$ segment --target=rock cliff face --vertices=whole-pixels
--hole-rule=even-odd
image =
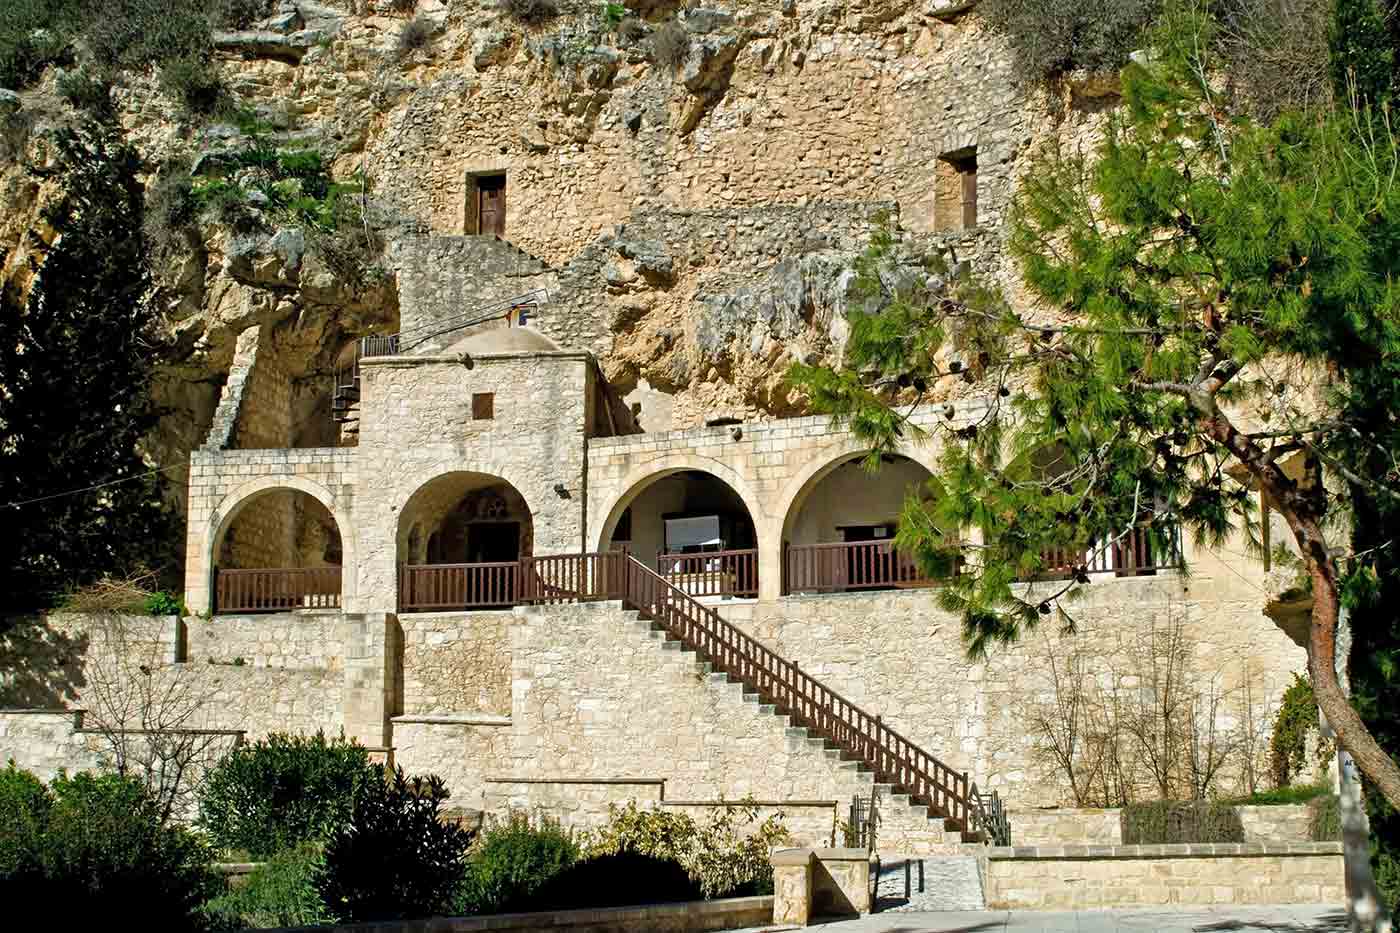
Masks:
[[[244,234],[207,222],[166,271],[170,327],[179,336],[180,358],[163,369],[159,393],[173,411],[151,445],[158,461],[178,461],[207,438],[243,334],[258,330],[258,363],[290,382],[269,404],[288,406],[286,444],[311,447],[338,443],[328,401],[335,360],[356,336],[452,318],[480,304],[542,287],[549,296],[535,323],[559,343],[596,352],[610,381],[642,406],[641,422],[648,431],[690,426],[719,414],[753,419],[799,412],[780,378],[790,361],[832,358],[843,346],[854,261],[882,216],[901,227],[910,275],[937,252],[1005,281],[1000,232],[1020,153],[1050,125],[1044,106],[1027,100],[1013,84],[1007,51],[964,6],[941,0],[773,0],[699,7],[649,0],[628,0],[627,8],[565,0],[556,15],[521,23],[506,0],[360,0],[332,3],[278,0],[267,18],[245,31],[215,35],[216,63],[237,101],[277,128],[276,140],[318,147],[338,179],[367,178],[378,237],[386,244],[373,275],[348,281],[294,227]],[[5,106],[0,247],[10,252],[4,274],[23,284],[27,233],[38,230],[44,192],[22,169],[44,127],[67,118],[51,74]],[[117,90],[121,122],[154,167],[177,157],[194,162],[241,143],[232,125],[192,126],[157,92],[150,76],[124,75]],[[481,181],[505,175],[503,240],[478,236]]]

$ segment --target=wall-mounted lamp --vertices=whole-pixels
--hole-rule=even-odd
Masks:
[[[469,370],[473,369],[475,364],[470,354],[463,353],[458,356],[457,360],[459,363]]]
[[[743,434],[742,428],[738,426],[734,426],[730,433],[733,440],[738,441],[742,438]]]
[[[567,499],[571,498],[570,493],[566,486],[561,483],[556,483],[553,487],[554,492],[562,499]]]

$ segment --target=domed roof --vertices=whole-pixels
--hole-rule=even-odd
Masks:
[[[453,354],[485,355],[499,353],[533,353],[557,351],[558,347],[553,341],[529,327],[499,327],[472,334],[451,345],[447,352]]]

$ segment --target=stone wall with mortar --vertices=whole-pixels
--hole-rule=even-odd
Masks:
[[[1121,810],[1114,808],[1057,808],[1038,810],[1014,809],[1009,814],[1013,832],[1013,841],[1016,846],[1116,845],[1122,844]],[[1302,843],[1310,841],[1310,808],[1306,805],[1242,805],[1235,808],[1240,817],[1246,843]]]
[[[587,384],[592,372],[590,357],[575,353],[540,354],[495,354],[476,357],[470,370],[454,358],[425,356],[369,359],[362,364],[361,434],[357,451],[360,474],[368,480],[357,491],[355,514],[359,544],[357,583],[360,607],[388,611],[395,609],[397,545],[403,525],[402,508],[422,486],[448,473],[471,472],[505,479],[523,496],[531,516],[536,554],[578,553],[583,543],[582,527],[587,491],[584,462]],[[494,418],[480,421],[472,417],[472,395],[487,392],[495,393]],[[558,484],[568,497],[555,491]]]
[[[452,805],[481,810],[490,787],[489,780],[509,757],[512,727],[511,717],[482,714],[428,715],[406,714],[392,718],[392,731],[395,763],[410,773],[433,773],[443,778],[452,794]]]
[[[1082,846],[995,848],[988,851],[985,894],[988,909],[1073,910],[1118,907],[1229,904],[1342,904],[1345,899],[1341,843],[1297,843],[1285,846],[1260,844],[1087,847]]]
[[[399,616],[404,645],[402,661],[404,683],[403,714],[407,716],[476,713],[508,715],[511,709],[511,664],[509,644],[509,627],[514,617],[510,610],[453,613],[412,613]]]

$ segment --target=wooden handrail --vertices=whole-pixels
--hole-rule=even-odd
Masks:
[[[834,690],[802,671],[797,663],[786,660],[629,555],[626,559],[624,602],[653,619],[690,648],[705,657],[716,670],[736,678],[793,719],[870,766],[880,780],[895,784],[965,833],[979,833],[984,840],[992,838],[991,808],[978,796],[966,772],[958,772],[921,748]]]
[[[219,613],[283,611],[310,608],[339,608],[341,600],[342,568],[338,566],[312,568],[215,569],[214,612]]]

